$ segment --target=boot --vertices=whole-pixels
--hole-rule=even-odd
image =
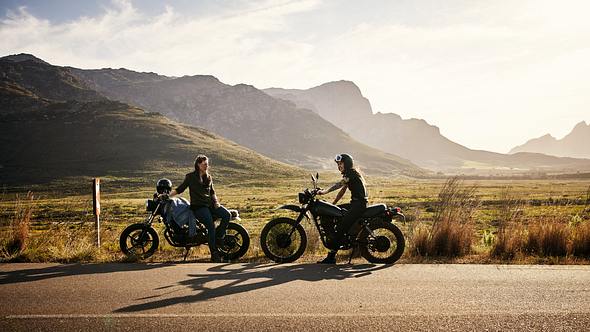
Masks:
[[[336,251],[330,251],[327,255],[323,260],[316,262],[319,264],[336,264]]]
[[[221,256],[219,252],[215,250],[211,254],[211,262],[216,263],[221,263],[222,261],[222,260]]]

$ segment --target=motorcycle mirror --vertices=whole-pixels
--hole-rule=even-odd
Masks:
[[[319,180],[319,173],[316,173],[316,181]]]

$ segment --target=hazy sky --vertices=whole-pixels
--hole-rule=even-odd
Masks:
[[[371,103],[374,112],[394,112],[405,118],[421,118],[438,127],[447,138],[472,148],[503,152],[530,139],[548,133],[560,139],[579,122],[590,120],[590,1],[498,1],[408,1],[331,1],[327,0],[287,1],[62,1],[22,1],[0,0],[0,55],[31,53],[53,64],[85,68],[120,67],[175,76],[202,74],[210,74],[229,84],[246,83],[259,87],[309,88],[326,82],[344,79],[354,81]]]

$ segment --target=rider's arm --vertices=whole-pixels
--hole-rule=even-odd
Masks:
[[[343,186],[336,196],[335,200],[334,200],[333,204],[336,205],[337,203],[342,197],[345,193],[347,189],[347,186]]]
[[[331,192],[337,189],[339,189],[343,187],[346,183],[344,180],[341,180],[329,188],[324,190],[325,189],[318,191],[318,194],[323,195]]]
[[[214,208],[218,208],[220,205],[216,194],[212,183],[211,182],[210,189],[210,194],[212,201],[213,206]]]
[[[185,177],[184,181],[175,189],[170,193],[170,196],[173,196],[177,194],[181,194],[189,185],[189,178],[188,173]]]

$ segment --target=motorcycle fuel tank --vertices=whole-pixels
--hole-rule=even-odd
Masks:
[[[324,215],[325,216],[342,217],[344,212],[344,211],[337,206],[324,201],[318,200],[315,204],[314,209],[315,214],[320,216]]]

